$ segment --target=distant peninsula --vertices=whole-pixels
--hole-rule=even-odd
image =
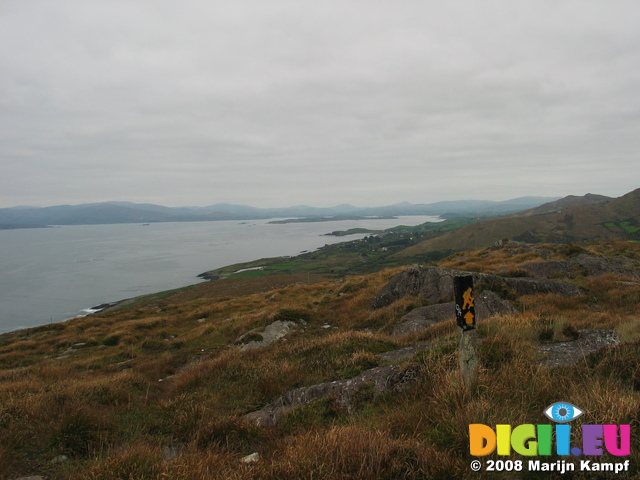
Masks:
[[[340,215],[338,216],[307,217],[301,218],[293,218],[282,220],[274,220],[267,223],[272,224],[304,223],[307,223],[336,221],[351,220],[372,220],[393,219],[397,219],[398,217],[390,215],[386,216],[367,216],[345,215]]]
[[[17,224],[0,224],[0,230],[12,230],[16,229],[35,228],[54,228],[48,225],[32,224],[27,225]]]
[[[378,234],[382,232],[382,230],[373,230],[365,228],[350,228],[352,229],[344,230],[332,231],[332,232],[324,234],[324,236],[334,236],[339,237],[351,235],[364,234]]]

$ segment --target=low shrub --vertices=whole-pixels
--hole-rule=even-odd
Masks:
[[[306,310],[293,308],[281,308],[272,316],[272,321],[280,320],[281,321],[290,321],[296,323],[307,323],[311,320],[312,316],[310,312]]]
[[[102,340],[101,344],[107,346],[115,346],[119,344],[120,340],[120,336],[118,335],[112,335],[106,337]]]

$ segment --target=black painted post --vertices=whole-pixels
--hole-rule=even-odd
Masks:
[[[456,322],[460,329],[459,346],[459,354],[461,375],[465,386],[468,390],[472,390],[477,383],[478,369],[478,363],[476,351],[477,338],[475,308],[474,309],[475,297],[473,286],[473,280],[472,276],[459,276],[454,278],[454,287],[456,318]]]

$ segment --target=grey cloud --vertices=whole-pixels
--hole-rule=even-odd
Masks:
[[[281,1],[195,2],[52,2],[26,0],[0,4],[0,205],[45,204],[134,198],[166,204],[206,204],[222,201],[277,206],[303,202],[323,206],[347,201],[359,205],[479,197],[501,200],[512,196],[599,193],[617,196],[638,187],[634,178],[640,113],[640,35],[634,21],[640,12],[635,1],[605,5],[596,1],[474,2],[390,2],[349,0],[345,2]]]

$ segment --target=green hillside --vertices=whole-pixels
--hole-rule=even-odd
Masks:
[[[400,256],[414,257],[431,252],[445,249],[458,250],[487,247],[505,238],[528,242],[547,242],[562,243],[614,239],[640,240],[640,188],[619,198],[608,200],[606,196],[588,195],[581,203],[575,196],[533,209],[503,217],[491,219],[465,226],[434,238],[428,239],[399,253]]]

